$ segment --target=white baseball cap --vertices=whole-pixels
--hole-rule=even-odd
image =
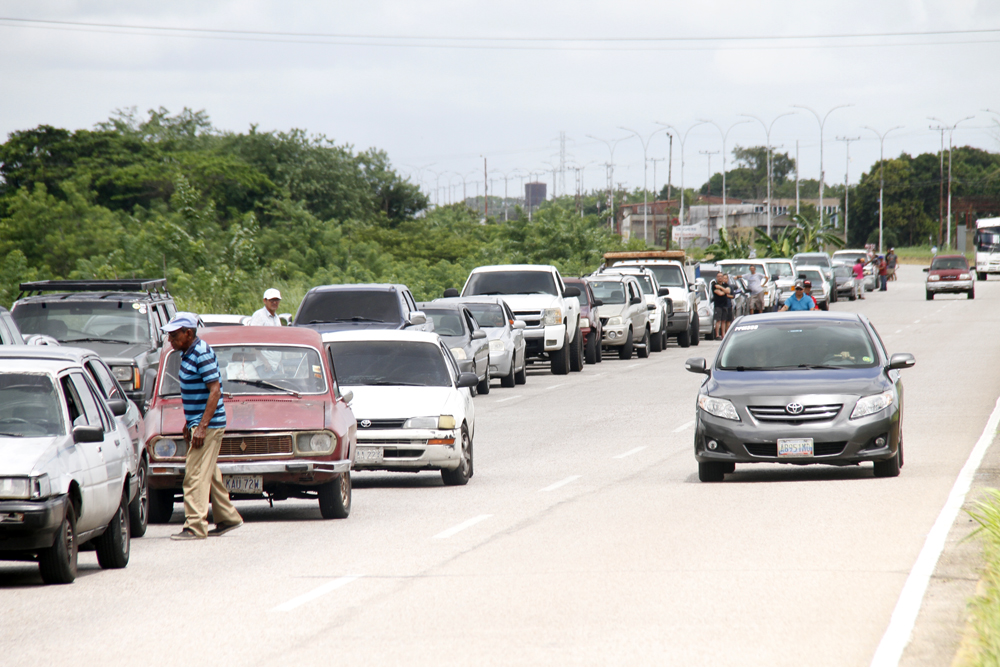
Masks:
[[[265,291],[263,295],[263,300],[276,299],[281,299],[280,291],[274,288],[270,288]]]

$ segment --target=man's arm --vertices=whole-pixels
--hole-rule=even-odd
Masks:
[[[203,446],[208,426],[218,406],[221,395],[221,385],[219,381],[214,381],[206,383],[209,393],[205,411],[198,425],[191,434],[191,446],[197,450]]]

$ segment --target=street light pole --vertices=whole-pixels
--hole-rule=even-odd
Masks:
[[[884,192],[884,139],[890,132],[901,128],[902,126],[893,127],[881,134],[873,128],[866,126],[864,127],[876,134],[880,140],[880,184],[879,207],[879,254],[883,253],[883,220],[884,204],[883,200]]]
[[[722,139],[722,186],[723,208],[723,228],[728,228],[727,211],[726,165],[726,160],[727,156],[726,149],[726,143],[729,132],[738,125],[750,122],[749,120],[739,121],[730,126],[727,130],[723,131],[721,127],[715,121],[702,120],[702,122],[714,125],[720,132]]]
[[[811,112],[816,118],[819,124],[820,130],[820,159],[819,204],[819,219],[820,227],[822,227],[823,209],[824,177],[823,149],[824,145],[823,138],[823,130],[827,117],[835,110],[848,107],[854,105],[848,104],[832,107],[822,118],[817,112],[807,106],[799,105],[791,105],[794,107],[804,109]]]
[[[679,225],[684,226],[684,202],[685,198],[684,183],[684,167],[685,163],[684,156],[684,146],[689,132],[696,127],[706,123],[699,121],[689,127],[683,134],[673,126],[669,124],[657,121],[657,124],[661,125],[671,130],[677,134],[681,147],[681,180],[680,215]]]
[[[640,140],[643,150],[644,172],[644,181],[643,185],[644,199],[644,216],[643,220],[644,242],[648,243],[648,195],[647,182],[648,160],[647,152],[649,143],[654,135],[661,131],[665,131],[666,128],[661,128],[650,133],[645,139],[636,131],[630,128],[620,126],[617,128],[631,133]]]
[[[614,195],[613,182],[614,168],[613,155],[617,144],[629,138],[625,137],[613,140],[606,140],[588,134],[587,137],[603,143],[609,148],[610,158],[608,165],[608,182],[609,192],[610,220],[611,226],[613,231],[615,221],[614,212]]]
[[[947,238],[945,247],[951,249],[952,207],[952,162],[953,140],[953,133],[959,123],[975,118],[973,116],[969,116],[958,121],[952,125],[948,125],[941,120],[937,118],[930,117],[930,119],[940,123],[949,130],[949,153],[948,176],[947,222]]]
[[[849,148],[852,141],[860,140],[860,137],[838,137],[835,138],[839,141],[844,141],[846,146],[845,188],[844,233],[845,243],[849,243],[848,238],[849,212],[849,167],[850,159]]]
[[[766,151],[767,189],[767,206],[766,229],[768,237],[771,237],[772,208],[771,195],[771,162],[770,155],[771,151],[770,136],[774,123],[780,118],[794,114],[794,112],[787,112],[774,118],[769,125],[757,116],[746,114],[739,115],[758,121],[765,130],[766,138]]]

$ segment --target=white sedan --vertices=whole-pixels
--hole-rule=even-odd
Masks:
[[[359,425],[354,469],[403,471],[440,470],[445,485],[465,485],[473,474],[473,440],[475,433],[475,415],[471,390],[479,381],[474,373],[462,373],[447,347],[437,334],[407,330],[356,330],[323,334],[323,340],[331,354],[338,384],[343,392],[354,392],[350,405]]]

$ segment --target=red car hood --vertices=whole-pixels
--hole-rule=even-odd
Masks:
[[[968,269],[934,269],[929,271],[929,274],[933,275],[937,275],[943,278],[946,277],[957,277],[963,273],[968,273],[971,271]]]
[[[325,428],[325,413],[333,405],[327,397],[306,398],[253,396],[242,398],[229,398],[225,400],[227,420],[226,430],[230,432],[262,430],[321,430]],[[175,434],[183,431],[184,419],[183,407],[179,401],[161,404],[160,434]]]

